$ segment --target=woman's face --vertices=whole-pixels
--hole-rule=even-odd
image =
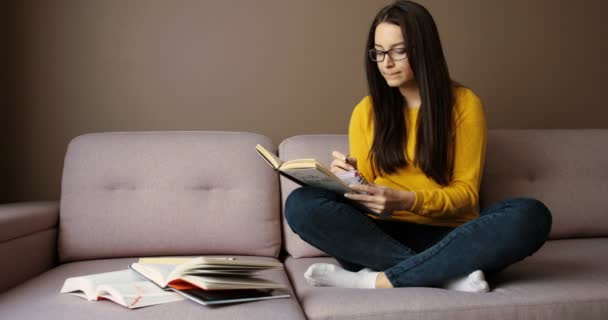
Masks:
[[[395,87],[402,88],[410,86],[416,82],[408,59],[393,60],[390,56],[401,58],[405,55],[405,41],[400,27],[392,23],[382,22],[375,28],[375,49],[385,51],[395,49],[392,53],[384,54],[384,60],[376,62],[381,73],[390,87]]]

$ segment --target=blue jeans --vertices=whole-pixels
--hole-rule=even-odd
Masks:
[[[495,273],[537,251],[545,242],[551,229],[552,217],[546,206],[538,200],[526,198],[515,198],[499,202],[483,210],[479,217],[455,228],[421,225],[396,221],[370,219],[364,207],[333,192],[311,187],[303,187],[293,191],[286,200],[285,216],[290,228],[305,241],[332,256],[347,270],[356,271],[365,267],[384,272],[394,287],[436,286],[450,279],[466,275],[473,271],[480,269],[487,273]]]

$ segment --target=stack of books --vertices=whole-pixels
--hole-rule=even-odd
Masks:
[[[289,297],[284,285],[255,276],[258,271],[282,267],[282,263],[229,257],[205,257],[187,258],[165,257],[163,258],[142,258],[136,263],[131,264],[127,270],[104,273],[68,278],[64,283],[61,292],[78,296],[92,301],[101,300],[110,300],[131,309],[188,299],[203,305],[212,305],[253,301]]]

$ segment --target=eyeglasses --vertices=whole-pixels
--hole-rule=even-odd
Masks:
[[[400,60],[406,59],[407,55],[406,48],[395,48],[384,51],[373,49],[369,50],[369,55],[371,60],[375,62],[383,62],[386,56],[386,55],[390,56],[391,60],[395,61]]]

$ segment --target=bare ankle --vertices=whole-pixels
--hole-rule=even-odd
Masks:
[[[384,272],[380,272],[377,277],[376,280],[375,284],[375,288],[393,288],[393,286],[391,282],[389,281]]]

